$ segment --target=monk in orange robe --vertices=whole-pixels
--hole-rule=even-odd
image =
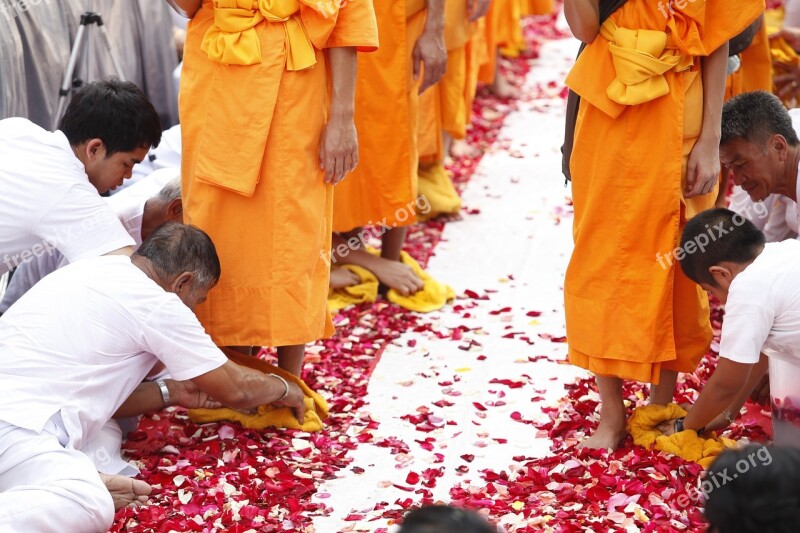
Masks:
[[[678,372],[693,372],[710,345],[711,335],[707,294],[683,275],[674,257],[685,220],[714,204],[720,167],[719,142],[729,39],[741,32],[763,12],[764,0],[743,0],[732,2],[694,0],[680,4],[629,0],[601,25],[599,0],[565,0],[565,13],[572,32],[587,45],[566,80],[569,87],[581,97],[569,166],[573,182],[575,247],[565,277],[565,309],[570,362],[595,373],[601,401],[599,428],[582,445],[592,448],[616,449],[625,438],[626,414],[622,392],[622,379],[653,383],[650,402],[664,405],[672,400]]]
[[[407,226],[416,221],[419,100],[421,94],[440,80],[446,67],[446,50],[444,46],[444,0],[376,1],[376,9],[381,45],[377,53],[359,56],[355,112],[356,127],[359,133],[361,152],[359,166],[336,190],[334,204],[332,261],[336,264],[355,264],[373,272],[386,290],[393,289],[405,296],[422,289],[422,281],[409,266],[399,262]],[[363,247],[363,226],[379,226],[382,244],[380,257],[369,254]],[[335,288],[356,284],[360,281],[349,270],[333,269],[330,285]]]
[[[200,320],[217,345],[249,349],[262,346],[278,346],[279,366],[297,375],[302,371],[304,345],[334,332],[327,307],[329,266],[324,257],[330,248],[333,188],[358,162],[358,145],[353,117],[357,52],[377,49],[377,26],[371,1],[305,0],[170,0],[192,18],[188,25],[181,85],[180,104],[183,144],[182,181],[185,221],[204,229],[215,242],[224,273],[209,299],[196,310]]]
[[[501,52],[510,57],[516,57],[525,47],[525,41],[522,33],[521,22],[523,11],[521,0],[493,0],[490,8],[486,17],[486,40],[488,51],[488,61],[480,68],[479,80],[487,85],[492,92],[503,99],[513,95],[514,88],[499,70],[499,60]]]

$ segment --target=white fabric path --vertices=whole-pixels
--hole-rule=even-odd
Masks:
[[[508,117],[497,144],[484,158],[463,196],[467,208],[480,210],[479,214],[465,215],[463,221],[448,224],[427,270],[437,279],[449,283],[462,295],[467,289],[483,295],[489,289],[489,300],[458,299],[454,307],[423,317],[441,331],[461,325],[472,329],[461,340],[439,339],[432,335],[409,332],[387,347],[370,380],[366,412],[380,423],[371,440],[351,452],[354,462],[339,478],[321,485],[314,499],[332,508],[331,516],[315,518],[316,532],[371,531],[387,526],[386,520],[371,520],[382,513],[373,511],[375,503],[388,502],[390,510],[397,499],[421,500],[419,495],[393,487],[392,483],[408,487],[407,474],[444,466],[445,472],[432,490],[435,501],[449,502],[449,489],[460,483],[482,484],[481,469],[507,470],[514,456],[542,457],[549,453],[550,439],[536,436],[536,429],[512,420],[510,414],[518,410],[526,420],[541,417],[541,408],[553,404],[566,394],[563,385],[586,373],[573,367],[544,360],[529,362],[528,358],[544,354],[552,359],[565,359],[566,345],[541,338],[537,335],[564,336],[563,279],[572,244],[571,234],[572,218],[560,165],[560,146],[563,139],[563,115],[565,103],[558,95],[576,49],[573,39],[546,43],[526,82],[520,109]],[[401,416],[416,415],[422,405],[432,411],[437,429],[429,433],[419,431]],[[409,446],[409,454],[392,454],[389,448],[374,445],[387,437],[399,438]],[[495,378],[530,382],[517,389],[489,382]],[[433,451],[426,451],[414,440],[435,439]],[[455,405],[440,408],[432,405],[443,398]],[[366,515],[362,520],[344,520],[350,513]],[[434,464],[434,453],[444,454],[444,462]],[[464,454],[475,455],[471,464],[460,457]],[[542,311],[538,319],[527,315],[528,311]],[[514,338],[502,338],[510,332],[523,332]],[[471,340],[481,344],[465,351]],[[481,412],[473,402],[487,406]],[[500,400],[506,405],[486,405]],[[512,311],[491,314],[507,307]],[[521,336],[536,342],[530,346]],[[353,427],[354,435],[364,429]],[[492,439],[508,439],[506,444]]]

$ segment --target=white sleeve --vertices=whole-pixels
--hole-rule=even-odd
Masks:
[[[765,305],[754,291],[749,291],[747,297],[737,298],[733,300],[729,299],[726,305],[721,334],[720,347],[720,356],[735,362],[749,364],[756,364],[759,360],[760,354],[771,330],[774,320],[774,312]],[[768,291],[761,291],[763,296]]]
[[[43,278],[62,266],[61,264],[63,257],[58,250],[53,250],[52,253],[46,253],[42,255],[35,256],[19,265],[12,276],[6,291],[0,303],[0,313],[4,313],[31,288]]]
[[[176,380],[188,380],[220,367],[229,360],[213,342],[192,311],[181,302],[176,295],[172,295],[169,300],[152,312],[143,327],[142,333],[147,351],[153,354],[164,363],[172,378]]]
[[[64,195],[37,223],[34,232],[40,237],[45,248],[58,248],[70,263],[84,258],[99,256],[127,246],[135,246],[133,238],[129,235],[113,210],[101,196],[91,189],[73,185]]]

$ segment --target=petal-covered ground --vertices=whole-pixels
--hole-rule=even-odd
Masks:
[[[700,530],[702,522],[696,465],[627,444],[619,453],[577,452],[575,444],[596,426],[597,393],[586,373],[564,363],[565,353],[562,282],[571,246],[571,205],[560,171],[560,145],[563,138],[564,78],[576,48],[574,41],[563,39],[553,17],[525,21],[530,50],[503,66],[520,91],[515,99],[501,101],[482,91],[476,102],[469,141],[481,154],[455,161],[449,166],[466,203],[461,220],[415,225],[409,235],[407,248],[438,279],[454,286],[460,298],[440,312],[420,316],[383,301],[346,310],[336,316],[337,336],[310,347],[304,378],[327,398],[332,414],[323,433],[313,434],[286,430],[250,431],[233,424],[194,425],[179,408],[143,419],[124,446],[155,491],[150,506],[119,512],[112,531],[320,531],[388,531],[408,508],[432,502],[451,502],[479,510],[508,531],[647,531]],[[681,385],[681,397],[691,399],[714,362],[711,355],[695,376],[687,376]],[[748,426],[736,425],[734,437],[764,440],[755,414]],[[631,409],[647,397],[640,384],[625,389]]]

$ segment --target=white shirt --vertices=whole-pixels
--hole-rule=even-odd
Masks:
[[[104,254],[133,244],[131,237],[127,234],[114,213],[99,195],[89,181],[82,163],[75,156],[65,135],[60,130],[52,134],[23,118],[11,118],[0,121],[0,274],[10,270],[26,259],[59,249],[71,263],[79,259]]]
[[[752,364],[758,362],[761,351],[778,353],[783,357],[800,359],[800,241],[792,239],[776,243],[767,243],[762,253],[733,280],[730,287],[721,334],[720,356],[736,362]]]
[[[112,208],[125,229],[134,241],[134,249],[138,249],[142,242],[141,230],[145,205],[148,200],[159,193],[162,188],[170,181],[179,175],[179,171],[172,169],[162,169],[141,180],[131,187],[105,200]],[[45,276],[64,266],[69,263],[58,249],[50,252],[35,256],[25,261],[18,266],[5,292],[0,300],[0,314],[5,313],[16,301]]]
[[[39,432],[53,415],[60,413],[69,438],[69,447],[77,449],[98,435],[103,426],[159,360],[163,362],[175,380],[188,380],[220,367],[227,359],[211,340],[193,313],[175,294],[166,292],[125,256],[112,255],[92,258],[68,265],[46,277],[17,302],[0,321],[0,420]]]

